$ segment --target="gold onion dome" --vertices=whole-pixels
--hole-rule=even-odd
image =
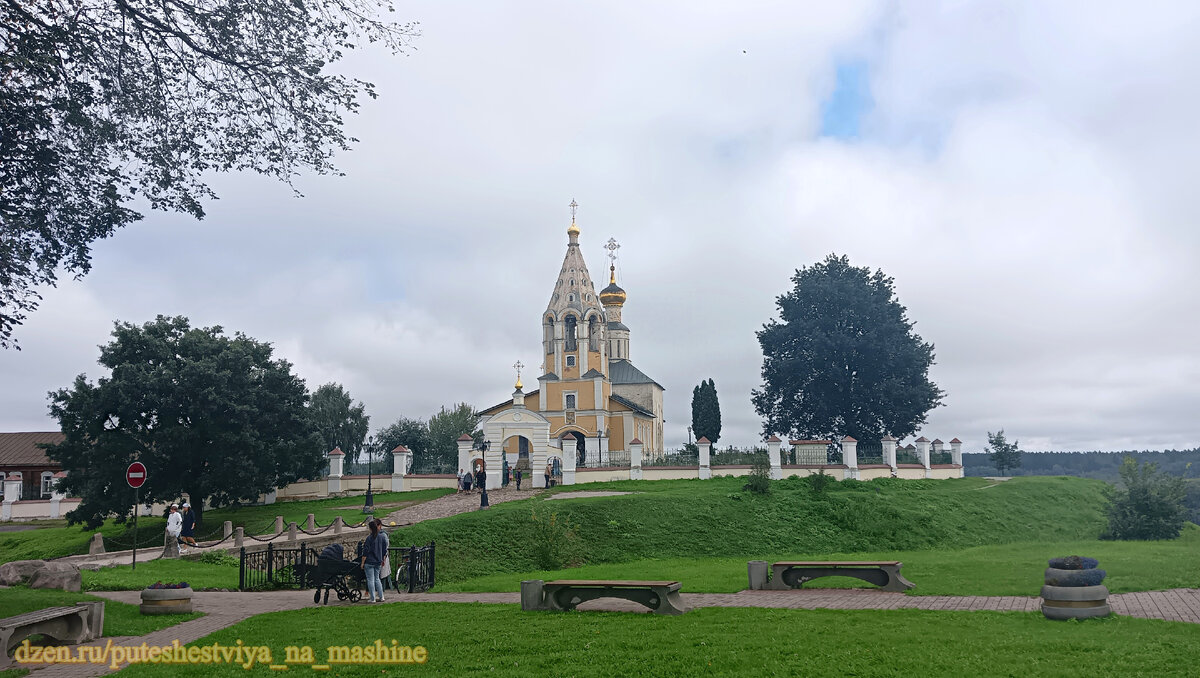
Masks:
[[[624,304],[627,298],[626,292],[615,283],[615,266],[610,266],[610,284],[599,293],[599,297],[602,304],[606,306],[620,306]]]
[[[572,223],[567,230],[568,235],[573,236],[578,236],[580,233],[580,229],[576,224],[574,219],[572,219]]]

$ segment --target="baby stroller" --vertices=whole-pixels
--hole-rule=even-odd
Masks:
[[[317,561],[316,589],[314,593],[314,603],[320,603],[322,589],[324,589],[324,604],[328,604],[330,590],[335,591],[339,600],[359,601],[362,596],[362,586],[365,582],[365,574],[357,562],[344,559],[343,548],[341,544],[330,544],[320,552]]]

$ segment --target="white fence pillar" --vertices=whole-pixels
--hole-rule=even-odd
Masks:
[[[339,493],[342,491],[341,482],[343,474],[343,466],[345,453],[336,447],[327,454],[329,461],[330,467],[327,490],[329,494]]]
[[[843,462],[848,468],[847,473],[847,477],[851,479],[859,479],[859,473],[856,448],[857,446],[857,440],[850,436],[845,436],[841,442]]]
[[[458,466],[460,471],[467,473],[473,472],[470,466],[472,452],[474,441],[469,435],[464,434],[457,440],[458,454]]]
[[[0,519],[7,521],[12,519],[12,511],[13,503],[19,499],[22,485],[22,478],[19,473],[13,472],[4,478],[4,493],[2,507],[0,510]]]
[[[66,477],[66,472],[60,471],[53,475],[51,498],[50,499],[50,518],[60,518],[62,514],[61,509],[61,502],[66,496],[65,492],[59,486]]]
[[[773,435],[768,439],[767,444],[770,467],[770,475],[771,479],[776,480],[782,479],[781,456],[781,439],[777,435]]]
[[[408,469],[410,455],[410,451],[401,444],[392,450],[393,460],[393,469],[391,479],[391,491],[396,492],[403,491],[403,478]]]
[[[896,455],[897,439],[889,435],[885,435],[881,440],[882,449],[884,461],[894,472],[897,467]]]
[[[959,439],[955,438],[950,441],[952,464],[962,466],[962,443]]]
[[[923,436],[916,440],[917,452],[919,461],[925,470],[925,478],[931,477],[930,448],[931,444],[928,439]]]
[[[642,466],[643,444],[639,439],[635,438],[630,442],[630,479],[642,479]]]
[[[706,437],[702,437],[696,441],[699,451],[699,468],[698,477],[701,479],[710,479],[712,476],[710,464],[711,450],[711,443]]]

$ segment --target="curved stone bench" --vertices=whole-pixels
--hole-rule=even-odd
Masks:
[[[645,606],[657,614],[679,615],[689,610],[679,595],[681,584],[677,581],[584,580],[556,580],[548,582],[536,580],[522,582],[522,610],[572,610],[582,602],[603,598],[618,598],[638,603]]]
[[[62,644],[76,644],[94,640],[103,634],[103,601],[77,603],[73,606],[54,607],[0,619],[0,649],[4,650],[0,660],[0,669],[8,667],[12,661],[10,654],[22,641],[36,634],[47,636]]]
[[[898,561],[783,561],[772,564],[772,578],[770,584],[770,589],[781,590],[800,588],[807,582],[817,578],[829,576],[841,576],[854,577],[876,585],[886,591],[901,592],[916,586],[901,575],[902,562]]]

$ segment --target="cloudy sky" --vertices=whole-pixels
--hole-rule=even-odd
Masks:
[[[931,377],[949,394],[922,433],[978,449],[1000,427],[1029,450],[1154,449],[1200,446],[1200,293],[1197,162],[1200,157],[1200,3],[596,2],[480,2],[425,0],[398,4],[398,17],[421,21],[422,35],[406,58],[366,49],[342,67],[377,84],[380,94],[348,122],[360,145],[338,159],[346,177],[303,177],[304,198],[256,176],[221,176],[205,222],[158,212],[97,246],[90,276],[45,291],[42,306],[17,333],[24,351],[0,351],[0,430],[53,430],[45,394],[82,373],[99,377],[96,357],[115,320],[140,322],[175,313],[271,342],[311,386],[337,380],[366,405],[374,429],[460,400],[484,407],[508,397],[514,360],[540,365],[540,320],[564,253],[571,199],[577,200],[584,253],[594,277],[603,278],[605,240],[616,237],[634,362],[666,387],[667,445],[685,441],[692,386],[711,376],[721,396],[725,443],[751,444],[761,431],[748,397],[760,380],[761,354],[755,337],[795,270],[835,252],[894,277],[900,300],[938,355]]]

